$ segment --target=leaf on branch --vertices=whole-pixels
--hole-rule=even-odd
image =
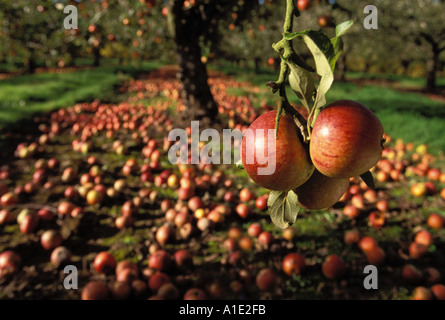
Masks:
[[[285,192],[283,191],[271,191],[269,195],[268,202],[269,209],[272,222],[279,228],[284,229],[295,222],[299,211],[300,207],[298,203],[298,196],[292,191]]]
[[[341,40],[341,36],[345,34],[352,26],[354,24],[355,20],[349,20],[337,25],[336,30],[336,37],[332,38],[331,41],[334,50],[334,54],[330,59],[330,64],[333,71],[335,70],[335,66],[338,59],[342,53],[343,51],[344,44],[342,38]]]
[[[289,83],[292,89],[300,101],[305,106],[307,110],[310,110],[310,104],[312,101],[313,96],[316,90],[315,83],[314,85],[314,80],[311,75],[308,71],[300,67],[292,62],[287,62],[290,69],[289,79]]]
[[[313,108],[318,109],[322,107],[326,104],[326,95],[334,80],[334,75],[331,67],[330,60],[334,55],[334,49],[330,40],[330,39],[320,32],[310,31],[307,34],[303,35],[303,40],[311,52],[314,58],[316,67],[316,73],[320,76],[320,80],[317,91]]]
[[[360,176],[365,183],[368,187],[374,189],[375,187],[374,179],[372,173],[369,171],[367,171],[367,172],[361,175]]]
[[[334,70],[335,68],[336,63],[341,54],[342,54],[344,46],[343,40],[339,37],[336,37],[332,39],[331,40],[334,50],[334,55],[330,60],[331,69]]]
[[[336,37],[340,37],[344,35],[352,26],[355,22],[355,18],[354,20],[351,20],[345,21],[336,26]]]

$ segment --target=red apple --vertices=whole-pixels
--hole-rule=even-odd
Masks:
[[[352,205],[348,204],[343,209],[343,213],[348,217],[351,219],[357,218],[360,215],[361,211],[356,207]]]
[[[344,234],[344,242],[349,245],[356,243],[358,243],[360,239],[360,233],[356,230],[346,230]]]
[[[282,263],[282,268],[283,272],[287,274],[289,276],[295,275],[299,275],[305,269],[306,265],[304,257],[300,254],[296,253],[289,253],[283,258]]]
[[[376,247],[378,247],[378,244],[374,237],[368,236],[364,236],[359,242],[359,248],[365,253],[371,250]]]
[[[23,233],[29,233],[33,232],[36,228],[38,224],[39,220],[38,216],[35,214],[28,214],[24,216],[23,219],[20,224],[20,231]]]
[[[251,211],[249,207],[244,203],[241,203],[237,205],[236,210],[237,214],[242,218],[245,219],[249,216]]]
[[[432,293],[428,288],[421,286],[417,287],[416,287],[413,292],[413,300],[431,300],[433,297]]]
[[[244,188],[240,190],[239,197],[240,201],[245,202],[247,202],[253,199],[254,195],[248,188]]]
[[[295,190],[295,192],[298,196],[298,202],[305,208],[315,210],[327,208],[335,204],[347,190],[349,186],[349,178],[336,179],[330,178],[322,174],[316,169],[309,179],[302,185]]]
[[[363,105],[357,102],[349,100],[341,100],[333,103],[324,108],[317,117],[312,132],[310,146],[310,156],[316,168],[324,175],[333,178],[347,178],[361,175],[376,165],[381,156],[382,152],[383,127],[380,121],[370,109]]]
[[[156,239],[159,244],[163,246],[168,242],[173,239],[174,233],[174,231],[170,225],[166,224],[165,224],[161,226],[160,226],[156,232]]]
[[[61,245],[63,239],[60,233],[54,230],[46,230],[41,236],[40,241],[41,239],[41,244],[44,249],[47,250],[53,249]]]
[[[266,210],[267,208],[267,202],[268,198],[267,195],[263,195],[263,196],[258,197],[255,202],[255,204],[256,208],[262,211]]]
[[[247,237],[248,236],[244,236],[239,239],[238,244],[241,249],[245,251],[250,251],[252,249],[253,245],[251,238]]]
[[[169,300],[175,300],[179,299],[179,292],[178,288],[172,283],[170,282],[165,284],[160,287],[157,293],[157,296],[161,297],[162,299]]]
[[[259,271],[256,277],[256,281],[257,287],[261,290],[268,291],[274,288],[277,282],[277,277],[275,273],[272,269],[268,268],[264,268]]]
[[[57,208],[58,213],[61,215],[70,215],[72,211],[75,207],[76,206],[72,203],[68,201],[63,201],[61,202],[60,202]]]
[[[15,220],[15,218],[11,211],[7,209],[1,209],[0,212],[0,225],[5,224],[7,224]]]
[[[109,290],[106,284],[96,281],[89,281],[83,289],[81,295],[81,299],[84,300],[105,300],[109,298]]]
[[[19,255],[13,251],[11,250],[6,250],[8,251],[3,251],[0,255],[0,278],[7,277],[17,272],[21,264],[21,259]]]
[[[445,300],[445,285],[441,284],[436,284],[432,286],[430,290],[435,299],[440,300]]]
[[[64,266],[67,264],[71,262],[71,253],[66,247],[60,246],[59,246],[52,251],[50,259],[51,263],[57,267]]]
[[[403,279],[409,283],[414,285],[419,283],[423,280],[423,275],[421,271],[413,265],[410,264],[406,264],[402,269],[402,275]]]
[[[259,236],[259,235],[263,230],[261,223],[255,222],[250,225],[249,226],[247,230],[248,235],[255,238]]]
[[[159,250],[149,256],[148,265],[149,267],[161,271],[167,271],[170,269],[171,263],[171,257],[169,253],[163,250]]]
[[[266,189],[288,191],[298,187],[308,180],[315,169],[311,162],[306,148],[299,137],[299,131],[293,119],[290,115],[281,116],[278,129],[278,139],[275,139],[275,123],[276,111],[270,111],[257,118],[247,129],[242,141],[242,163],[247,173],[253,181]],[[272,141],[276,146],[272,149]],[[261,161],[263,156],[266,161]],[[272,140],[269,143],[269,136]]]
[[[4,206],[9,206],[14,205],[18,203],[18,199],[16,195],[12,192],[8,192],[4,194],[3,194],[0,199],[0,205],[6,207]]]
[[[205,292],[201,289],[197,288],[189,288],[184,295],[183,300],[206,300],[207,297]]]
[[[181,270],[187,270],[191,267],[193,266],[193,257],[190,251],[186,249],[182,249],[177,251],[176,251],[174,255],[174,259],[176,264],[176,267]]]
[[[374,211],[369,214],[368,219],[369,225],[375,228],[382,228],[382,227],[385,223],[385,214],[382,212],[378,211]]]
[[[96,255],[96,256],[93,263],[93,266],[96,271],[96,272],[105,274],[114,273],[116,266],[116,260],[114,256],[110,253],[105,251],[103,251]]]
[[[300,11],[304,11],[309,9],[311,6],[311,0],[298,0],[297,3],[297,7]]]
[[[266,247],[270,245],[273,240],[273,234],[268,231],[262,231],[258,236],[258,243]]]
[[[295,236],[297,233],[296,229],[293,227],[291,226],[284,229],[282,235],[284,239],[288,241],[292,241]]]
[[[205,205],[203,201],[203,200],[199,197],[196,196],[189,199],[187,205],[189,209],[193,212],[200,208],[204,208]]]
[[[346,270],[346,265],[342,259],[338,256],[334,254],[330,254],[332,255],[327,256],[322,264],[322,272],[327,278],[332,279],[337,279],[341,277],[345,274]]]
[[[132,216],[125,216],[123,215],[116,218],[115,223],[116,228],[121,229],[125,229],[131,227],[134,223],[134,218],[133,220]]]
[[[124,300],[128,298],[130,296],[131,292],[131,287],[129,283],[128,282],[114,281],[109,285],[109,290],[113,299],[118,300]]]
[[[428,251],[428,248],[424,245],[416,242],[412,242],[409,247],[409,254],[411,258],[416,259],[420,258],[425,255]]]
[[[415,242],[422,244],[427,247],[428,247],[433,244],[433,238],[430,232],[429,232],[425,230],[420,230],[416,235],[414,239]]]
[[[37,213],[38,216],[40,220],[46,221],[50,221],[54,219],[55,215],[54,212],[47,208],[41,208]]]
[[[430,214],[427,220],[427,223],[430,228],[435,229],[442,229],[444,224],[444,220],[443,216],[442,216],[437,213],[434,213]]]
[[[159,272],[159,271],[155,273],[149,278],[148,284],[149,288],[154,292],[158,291],[161,286],[171,281],[168,275],[162,272]]]
[[[382,264],[384,262],[386,255],[383,249],[377,246],[378,247],[373,247],[373,248],[369,250],[365,253],[369,264],[377,266]]]

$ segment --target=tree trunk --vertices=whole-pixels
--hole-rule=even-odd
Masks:
[[[30,55],[27,62],[27,73],[32,74],[34,74],[37,67],[37,65],[36,63],[34,49],[30,49]]]
[[[255,70],[254,68],[255,73],[258,73],[260,70],[260,65],[261,59],[259,57],[255,57],[254,60],[254,64]]]
[[[199,35],[202,28],[203,28],[202,21],[199,11],[191,10],[183,10],[183,1],[175,1],[172,9],[177,57],[179,68],[178,77],[182,84],[182,95],[186,108],[182,113],[181,118],[181,122],[186,125],[190,125],[190,121],[198,120],[201,128],[209,127],[219,122],[218,111],[217,105],[210,90],[208,83],[208,76],[206,67],[201,60],[201,50],[199,42]]]
[[[93,49],[93,58],[94,58],[93,62],[93,66],[96,67],[100,66],[101,55],[100,54],[100,47],[98,46],[94,46]]]
[[[437,45],[433,43],[432,48],[432,53],[430,57],[427,62],[427,79],[426,88],[427,92],[434,93],[436,90],[436,72],[438,71],[439,67],[439,59],[440,51]]]

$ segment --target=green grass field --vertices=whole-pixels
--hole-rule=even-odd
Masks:
[[[127,67],[106,66],[93,69],[85,69],[71,73],[46,73],[18,76],[0,81],[0,127],[11,128],[36,114],[72,105],[78,102],[89,101],[97,99],[107,102],[117,102],[120,98],[116,90],[127,79],[156,68],[160,64],[154,63],[145,63],[141,68]],[[445,139],[443,132],[445,125],[445,102],[434,100],[417,93],[404,92],[393,89],[375,85],[362,85],[345,82],[335,82],[327,97],[329,102],[342,99],[350,99],[359,101],[371,108],[381,120],[387,133],[393,137],[402,139],[416,144],[427,143],[434,154],[442,153],[445,149]],[[239,81],[248,81],[262,88],[255,98],[256,101],[263,101],[276,106],[277,96],[271,94],[265,86],[266,82],[276,79],[278,72],[265,69],[256,74],[250,69],[245,69],[225,64],[221,66],[209,66],[232,76]],[[412,79],[398,76],[392,80],[402,85],[407,83],[412,87],[424,85],[421,79]],[[233,89],[232,94],[242,95],[247,93],[240,89]],[[293,103],[298,103],[295,97],[289,89],[288,95]],[[439,83],[445,83],[444,79],[439,79]],[[351,76],[356,78],[357,74]]]
[[[41,73],[30,75],[22,75],[2,80],[0,80],[0,127],[12,128],[23,120],[27,120],[37,114],[73,105],[79,102],[88,102],[98,99],[108,102],[115,102],[120,99],[116,93],[118,88],[122,85],[124,81],[136,76],[142,72],[147,72],[160,65],[156,63],[146,63],[140,69],[133,66],[105,66],[93,69],[80,69],[79,71],[67,73]]]

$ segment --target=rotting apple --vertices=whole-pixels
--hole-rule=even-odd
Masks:
[[[264,290],[267,291],[273,289],[277,282],[277,277],[275,273],[272,269],[268,268],[264,268],[259,271],[256,277],[256,282],[257,286],[260,290]]]
[[[51,263],[55,266],[57,267],[61,267],[71,262],[71,258],[72,254],[71,253],[67,248],[63,246],[59,246],[52,251],[50,258]]]
[[[298,275],[305,269],[306,265],[304,257],[301,254],[297,253],[289,253],[283,258],[282,263],[282,268],[283,272],[289,276],[296,275]]]

